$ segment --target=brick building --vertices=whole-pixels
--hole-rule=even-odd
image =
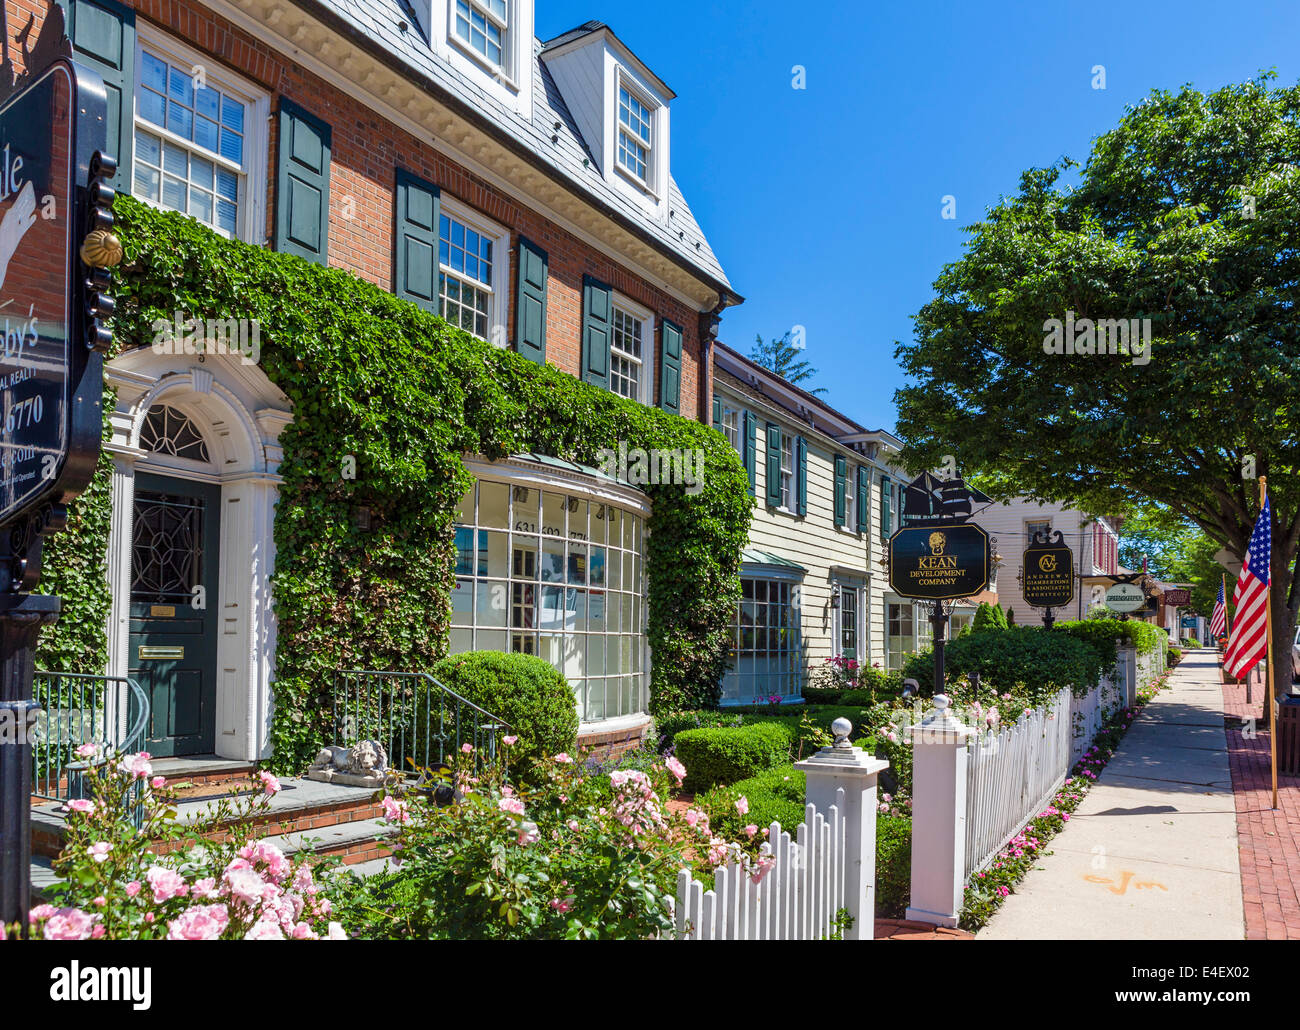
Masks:
[[[710,348],[722,310],[739,301],[671,174],[671,90],[608,26],[592,21],[547,42],[535,38],[533,0],[59,0],[77,60],[102,74],[109,97],[109,147],[120,158],[116,187],[152,204],[185,213],[219,233],[349,271],[446,318],[468,332],[648,405],[707,422],[711,413]],[[136,676],[155,698],[149,749],[157,754],[210,753],[240,759],[266,756],[276,629],[269,599],[280,431],[294,418],[289,401],[256,366],[217,356],[206,361],[139,347],[110,362],[114,518],[108,554],[112,606],[108,674]],[[457,539],[465,577],[455,593],[451,649],[520,650],[547,656],[574,681],[585,731],[608,734],[644,724],[647,691],[642,526],[650,508],[643,493],[582,468],[527,455],[504,463],[472,460],[478,484],[465,499]],[[597,627],[595,611],[576,637],[564,610],[548,611],[546,577],[597,567],[595,554],[568,555],[587,528],[573,523],[578,511],[615,515],[627,532],[610,542],[609,563],[628,562],[620,587],[627,619]],[[187,647],[150,651],[185,656],[145,662],[141,645],[167,638],[176,607],[149,602],[201,580],[218,586]],[[56,0],[5,0],[5,36],[15,71]],[[474,600],[475,578],[510,586],[509,620],[485,619]],[[177,567],[147,560],[152,548],[172,547],[178,535],[210,541]]]

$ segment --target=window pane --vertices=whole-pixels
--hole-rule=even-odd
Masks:
[[[163,146],[163,166],[164,170],[179,177],[185,177],[188,173],[188,160],[186,151],[172,144],[168,143]]]
[[[141,62],[141,82],[150,89],[162,93],[166,91],[167,73],[167,64],[156,56],[144,51]]]
[[[187,190],[184,182],[171,176],[165,176],[163,180],[162,203],[182,213],[188,213]]]
[[[508,528],[508,487],[502,483],[484,482],[479,484],[479,526],[503,529]]]
[[[162,126],[165,122],[166,100],[160,93],[155,93],[149,90],[142,90],[139,97],[138,106],[138,111],[141,117],[156,125]]]
[[[208,86],[204,86],[195,91],[195,112],[214,121],[220,118],[220,106],[221,96],[218,91]]]

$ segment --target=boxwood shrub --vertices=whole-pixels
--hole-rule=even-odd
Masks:
[[[509,723],[518,740],[511,750],[512,757],[525,762],[539,755],[550,755],[574,749],[579,722],[572,690],[562,674],[543,659],[526,654],[480,651],[451,656],[436,663],[433,677],[451,690]],[[417,715],[417,726],[424,722]]]
[[[675,737],[676,756],[685,765],[687,772],[684,787],[689,792],[696,793],[719,784],[730,784],[747,778],[789,760],[791,748],[796,738],[794,731],[788,727],[774,722],[764,722],[746,726],[682,730]]]
[[[806,782],[804,773],[786,762],[749,778],[727,785],[714,787],[697,798],[697,806],[705,811],[716,834],[727,840],[743,839],[745,825],[752,824],[766,830],[774,820],[791,834],[804,818]],[[748,801],[748,812],[743,816],[738,813],[734,803],[742,796]]]
[[[898,918],[904,917],[910,897],[912,826],[911,818],[904,816],[897,817],[882,815],[876,819],[876,916]]]

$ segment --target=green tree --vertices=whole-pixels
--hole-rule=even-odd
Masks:
[[[816,375],[818,370],[811,366],[810,362],[800,357],[803,352],[803,347],[795,343],[791,331],[787,331],[782,338],[765,342],[760,334],[756,336],[750,359],[761,366],[772,371],[793,385],[802,383]],[[805,388],[809,392],[817,396],[826,392],[825,387]]]
[[[1023,173],[1019,189],[970,229],[964,256],[941,271],[932,300],[915,317],[915,339],[897,352],[912,382],[896,394],[906,464],[929,468],[945,453],[955,454],[964,469],[983,471],[999,497],[1024,493],[1097,511],[1123,511],[1150,499],[1196,525],[1233,555],[1243,555],[1258,511],[1257,485],[1248,473],[1268,475],[1273,509],[1273,617],[1278,640],[1289,641],[1300,600],[1293,568],[1300,536],[1297,422],[1300,418],[1300,305],[1295,304],[1300,261],[1300,87],[1275,88],[1267,75],[1209,93],[1154,91],[1095,142],[1085,166],[1069,161]],[[1150,319],[1151,350],[1118,354],[1119,319]],[[1072,319],[1079,351],[1049,354]],[[1290,686],[1287,662],[1277,662],[1275,692]],[[1103,319],[1103,353],[1096,353],[1096,324]]]
[[[1208,618],[1212,613],[1224,568],[1214,559],[1221,545],[1210,538],[1201,528],[1181,517],[1166,506],[1145,502],[1123,519],[1119,555],[1120,565],[1136,570],[1142,568],[1144,560],[1151,575],[1165,581],[1192,584],[1191,608]]]

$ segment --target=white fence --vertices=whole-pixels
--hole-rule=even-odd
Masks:
[[[1038,810],[1059,788],[1071,763],[1070,690],[1062,690],[1050,705],[1026,713],[999,732],[989,732],[973,737],[968,746],[966,770],[966,834],[964,872],[965,879],[991,859],[1023,825],[1028,815]]]
[[[845,791],[841,788],[825,817],[811,803],[806,806],[806,820],[797,827],[795,840],[774,821],[759,854],[772,862],[761,879],[735,862],[716,870],[713,890],[708,890],[685,869],[679,873],[675,909],[678,938],[698,940],[789,940],[826,939],[833,930],[837,913],[846,906],[846,856]]]

